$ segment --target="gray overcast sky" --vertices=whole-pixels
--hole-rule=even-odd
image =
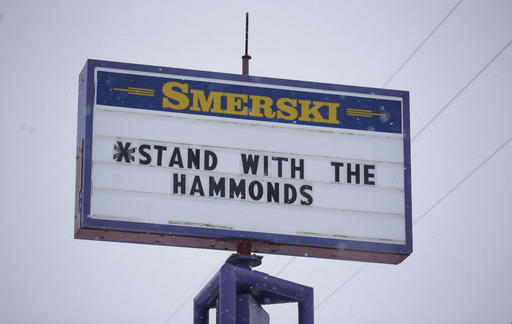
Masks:
[[[399,266],[266,255],[259,270],[315,288],[316,323],[510,323],[512,319],[512,251],[510,185],[512,178],[512,90],[512,19],[512,1],[233,1],[5,1],[0,1],[0,144],[2,148],[0,194],[0,323],[192,323],[192,298],[224,261],[229,252],[77,240],[73,240],[74,185],[78,75],[87,58],[233,73],[241,72],[245,11],[251,13],[250,50],[252,75],[406,90],[410,91],[411,102],[414,253]],[[270,307],[271,323],[295,323],[296,305]]]

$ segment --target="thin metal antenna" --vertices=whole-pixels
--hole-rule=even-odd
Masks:
[[[248,41],[249,21],[249,14],[250,13],[246,12],[246,21],[245,40],[245,53],[243,57],[242,55],[242,74],[245,75],[249,75],[249,61],[251,57],[248,53]]]
[[[246,11],[246,18],[245,41],[245,53],[242,57],[242,75],[249,75],[249,61],[251,57],[248,53],[248,42],[249,20],[249,15]],[[237,242],[237,253],[240,255],[249,256],[251,255],[252,245],[250,241],[241,240]]]
[[[249,54],[249,14],[247,11],[245,14],[245,53],[242,57],[242,75],[249,75],[249,60],[252,58]],[[241,240],[243,241],[238,241],[236,245],[236,249],[237,253],[241,256],[250,256],[251,254],[252,246],[251,241],[245,241]]]

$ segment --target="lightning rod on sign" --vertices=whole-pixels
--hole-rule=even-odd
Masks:
[[[251,57],[248,53],[248,42],[249,20],[249,14],[250,13],[246,12],[245,41],[245,53],[242,57],[242,75],[249,75],[249,61]],[[250,241],[241,240],[237,242],[237,253],[240,255],[249,256],[251,255],[252,245]]]
[[[249,20],[249,14],[250,13],[246,12],[246,19],[245,38],[245,53],[243,57],[242,55],[242,74],[244,75],[248,75],[249,73],[249,61],[251,57],[248,53],[248,40]]]

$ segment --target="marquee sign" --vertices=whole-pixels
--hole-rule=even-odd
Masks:
[[[217,73],[92,60],[88,60],[80,76],[79,91],[77,175],[75,237],[80,238],[234,250],[241,240],[250,241],[254,252],[283,254],[391,263],[399,263],[412,252],[409,109],[408,92]]]

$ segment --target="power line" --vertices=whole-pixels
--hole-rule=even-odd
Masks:
[[[275,274],[275,276],[279,276],[291,263],[298,257],[294,257],[290,258],[288,262]]]
[[[386,81],[382,86],[383,88],[387,86],[391,81],[405,66],[423,46],[439,28],[458,7],[463,1],[464,0],[460,0],[445,16],[432,30],[424,39],[407,58],[399,67]]]
[[[436,114],[426,123],[424,127],[413,136],[411,142],[412,142],[426,129],[449,107],[492,63],[509,47],[512,42],[511,39],[504,47],[473,76]],[[437,30],[440,26],[462,2],[462,0],[460,0],[450,11],[443,19],[433,30],[421,44],[415,50],[406,60],[392,76],[386,82],[383,87],[393,79],[395,75],[399,72],[416,52],[421,48],[428,38],[432,36],[433,32]],[[284,271],[291,262],[288,262],[280,271],[280,273]],[[422,218],[426,214],[422,214],[415,222]],[[358,273],[366,267],[364,266],[356,272]],[[345,286],[346,282],[343,282],[340,287]],[[342,288],[337,288],[334,293],[340,289]],[[442,200],[437,203],[438,205]],[[291,260],[293,261],[296,257]],[[442,197],[443,199],[447,197]],[[435,206],[430,207],[434,208]],[[452,189],[455,190],[456,188]]]
[[[473,175],[490,160],[498,153],[509,144],[512,140],[512,135],[502,144],[482,161],[473,169],[456,184],[442,196],[430,207],[421,215],[414,221],[415,226],[418,223],[428,214],[451,194],[457,189]],[[315,306],[315,310],[320,307],[328,300],[338,292],[350,282],[370,264],[368,262],[362,266],[352,275],[344,281],[333,291],[325,298]]]
[[[436,202],[414,221],[414,224],[416,224],[432,210],[461,185],[476,172],[508,144],[509,144],[512,139],[512,136],[501,145],[486,158],[463,178],[454,186],[446,193],[440,198]]]
[[[218,270],[225,262],[223,261],[219,263],[219,264],[211,274],[200,284],[198,288],[197,288],[184,299],[183,300],[175,309],[163,323],[164,324],[166,324],[174,318],[181,310],[187,303],[187,302],[195,296],[207,283],[215,274]]]
[[[512,42],[511,39],[502,49],[469,80],[448,102],[435,116],[430,119],[425,126],[412,137],[412,142],[427,128],[468,88],[509,46]],[[423,219],[426,215],[443,201],[461,185],[484,165],[495,155],[505,147],[512,140],[512,136],[501,145],[464,177],[460,181],[441,197],[430,207],[413,222],[416,224]],[[359,273],[365,269],[368,264],[365,264],[350,277],[346,280],[314,308],[318,308],[355,278]]]
[[[348,278],[325,298],[314,307],[315,310],[322,306],[325,302],[335,295],[336,293],[342,289],[350,282],[360,273],[369,265],[369,263],[365,263],[354,273]]]
[[[455,95],[435,114],[412,138],[412,142],[419,136],[448,108],[467,88],[487,69],[505,50],[509,47],[512,42],[512,38],[503,48],[474,75]]]
[[[394,78],[407,64],[414,56],[425,44],[432,36],[445,22],[448,18],[459,6],[464,0],[460,0],[443,18],[431,31],[420,43],[414,50],[406,59],[391,75],[387,80],[387,81],[383,83],[382,88],[386,87]],[[278,274],[282,273],[297,257],[293,257],[290,262],[289,262],[282,268],[280,270]]]

